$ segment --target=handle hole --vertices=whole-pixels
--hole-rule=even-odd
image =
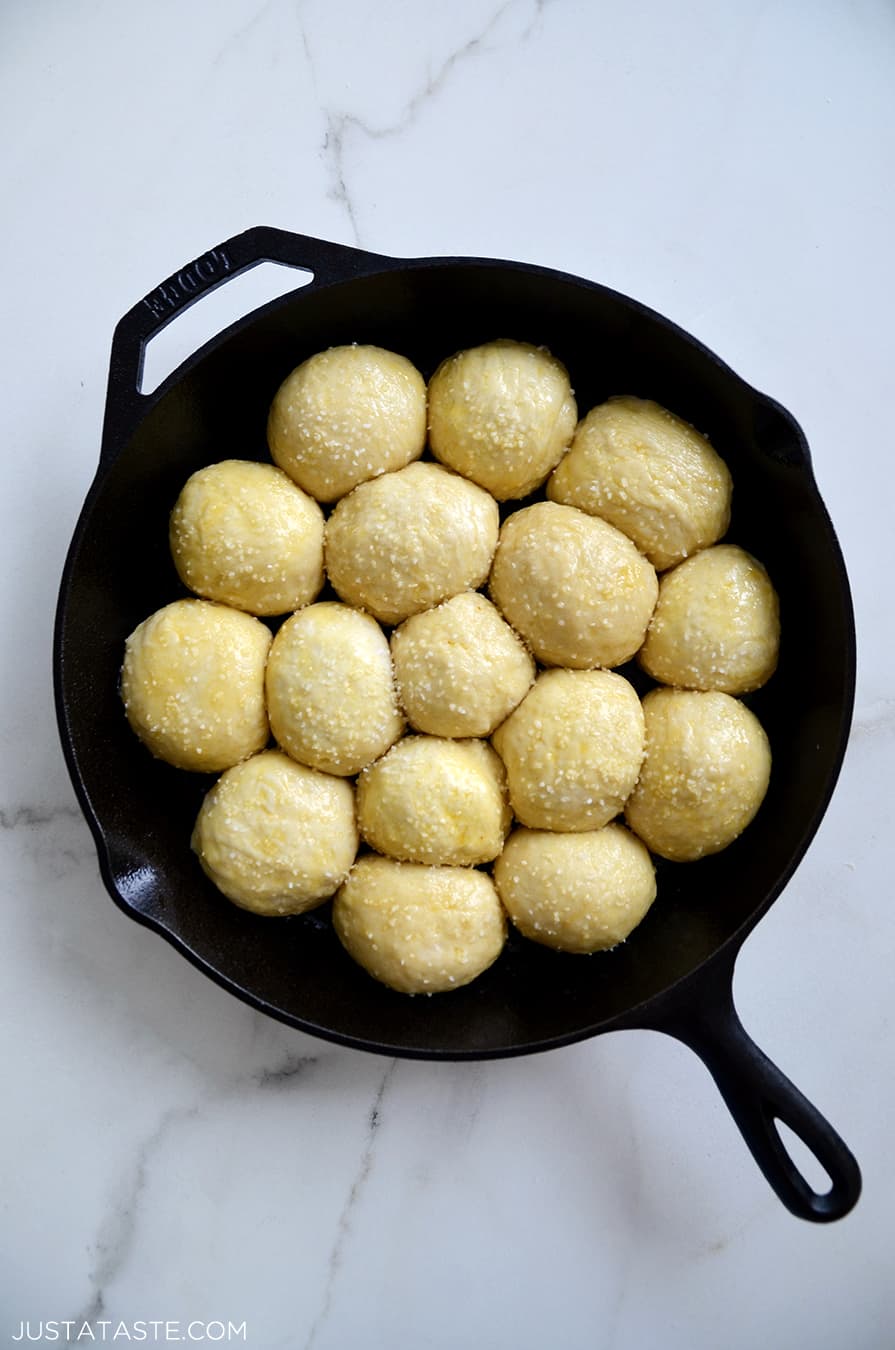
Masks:
[[[783,1146],[796,1168],[817,1196],[824,1197],[833,1190],[833,1180],[816,1156],[800,1137],[780,1117],[774,1117],[772,1123]]]
[[[248,270],[231,277],[216,289],[197,297],[197,301],[177,313],[170,322],[146,343],[139,392],[144,395],[151,393],[196,350],[231,324],[263,305],[313,281],[315,274],[305,269],[266,260]]]

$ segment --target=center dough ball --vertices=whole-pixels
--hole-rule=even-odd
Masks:
[[[406,621],[392,634],[391,645],[400,699],[411,724],[420,731],[441,737],[487,737],[521,701],[535,677],[535,664],[521,641],[484,595],[468,591]]]
[[[620,395],[592,409],[578,426],[569,453],[551,476],[547,491],[551,500],[573,506],[610,522],[629,536],[660,572],[722,537],[730,520],[732,482],[727,466],[706,439],[687,423],[653,401]]]
[[[422,376],[407,358],[373,345],[338,346],[310,357],[288,376],[274,396],[268,419],[268,442],[272,458],[298,485],[320,502],[333,502],[364,481],[407,465],[421,454],[426,440],[426,389]]]
[[[646,753],[639,781],[626,807],[626,821],[652,852],[673,861],[688,861],[721,851],[736,839],[756,815],[767,790],[772,759],[766,735],[756,716],[738,700],[725,693],[656,689],[647,694],[643,704],[646,726]]]
[[[163,607],[139,625],[127,639],[121,677],[121,693],[131,727],[154,755],[181,769],[208,772],[223,771],[265,747],[269,733],[264,694],[265,665],[272,638],[269,629],[255,617],[205,600],[180,600]]]
[[[387,639],[373,618],[338,603],[324,601],[301,610],[282,625],[273,642],[267,667],[266,686],[271,729],[279,745],[293,758],[312,767],[341,776],[352,776],[385,752],[401,734],[405,724],[398,708]]]
[[[225,772],[205,798],[194,829],[192,845],[206,873],[222,893],[239,906],[264,915],[298,914],[312,908],[334,893],[347,875],[357,851],[358,839],[354,813],[354,794],[351,784],[299,764],[277,751],[266,751]]]
[[[566,368],[546,351],[526,343],[501,339],[456,354],[441,364],[429,384],[429,422],[431,450],[440,461],[488,490],[498,500],[524,497],[540,485],[561,458],[574,433],[577,411]]]
[[[621,676],[609,671],[544,671],[522,703],[496,731],[492,740],[506,768],[511,808],[521,823],[536,829],[574,831],[598,829],[620,813],[637,780],[644,754],[644,722],[641,704],[633,687]]]
[[[360,858],[336,896],[333,908],[334,929],[346,950],[372,977],[400,992],[409,994],[444,992],[470,983],[498,958],[506,938],[505,915],[490,877],[476,869],[426,866],[369,855]]]
[[[497,542],[499,524],[497,504],[489,494],[461,477],[431,463],[419,462],[360,486],[338,504],[327,522],[325,540],[326,571],[335,590],[345,602],[368,610],[383,623],[395,624],[467,589],[475,589],[486,579]]]
[[[460,866],[481,864],[493,860],[501,849],[511,822],[502,763],[491,747],[479,740],[460,741],[413,735],[402,740],[360,776],[357,789],[358,817],[362,837],[378,852],[400,860]]]
[[[658,594],[656,572],[627,537],[611,525],[574,508],[549,502],[540,502],[512,514],[503,525],[490,579],[490,597],[543,664],[576,668],[615,667],[630,659],[641,646]]]
[[[323,514],[319,506],[276,467],[242,460],[228,460],[202,468],[188,479],[171,514],[169,537],[173,561],[184,584],[199,595],[259,615],[276,615],[293,611],[315,599],[323,584]]]

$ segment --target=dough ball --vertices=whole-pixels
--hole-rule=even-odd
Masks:
[[[360,858],[336,896],[332,913],[336,933],[349,954],[376,979],[401,993],[440,993],[466,984],[486,970],[500,954],[506,937],[505,916],[490,876],[474,869],[426,866],[367,855]]]
[[[365,481],[389,471],[400,469],[421,454],[426,440],[426,386],[420,374],[407,358],[372,345],[337,346],[308,358],[287,377],[275,395],[268,419],[268,442],[272,458],[301,488],[323,503],[334,501]]]
[[[312,908],[333,894],[348,874],[358,847],[353,790],[349,783],[300,765],[278,751],[266,751],[226,771],[204,799],[193,833],[192,846],[208,876],[223,894],[239,906],[264,915],[298,914]]]
[[[487,737],[521,701],[534,679],[536,666],[522,642],[487,599],[477,592],[465,592],[422,614],[411,617],[392,634],[391,646],[399,697],[410,723],[419,731],[442,737]]]
[[[510,801],[514,814],[525,825],[538,829],[577,831],[598,829],[620,813],[638,778],[644,751],[644,720],[640,700],[628,681],[613,672],[552,670],[542,673],[525,699],[491,738],[506,768]]]
[[[459,353],[442,362],[429,384],[429,424],[431,449],[437,459],[489,491],[498,500],[523,497],[539,486],[559,461],[575,430],[577,411],[566,368],[548,352],[526,343],[500,339]]]
[[[610,522],[629,536],[660,572],[721,538],[729,525],[732,483],[728,468],[706,439],[688,424],[653,401],[627,396],[614,398],[590,411],[577,428],[570,451],[551,477],[547,491],[552,500],[574,506]]]
[[[304,608],[285,622],[275,636],[268,661],[266,687],[271,728],[279,746],[297,761],[332,774],[351,777],[385,752],[403,732],[404,723],[398,707],[387,638],[371,617],[336,602],[323,602]]]
[[[272,638],[269,629],[257,619],[240,611],[202,600],[187,599],[168,604],[141,623],[127,639],[121,677],[121,692],[129,724],[153,755],[181,769],[208,772],[222,771],[264,748],[269,732],[264,693],[265,665]]]
[[[437,465],[421,461],[359,487],[337,505],[326,526],[326,568],[333,587],[345,602],[367,609],[383,623],[395,624],[467,589],[474,589],[486,579],[497,542],[499,524],[497,502],[479,487]]]
[[[541,501],[512,514],[503,524],[491,575],[490,592],[492,600],[544,664],[577,668],[614,667],[630,659],[641,646],[658,594],[658,582],[653,568],[625,535],[611,525],[574,508]]]
[[[400,860],[457,866],[474,865],[492,861],[500,851],[511,822],[503,766],[494,751],[482,741],[455,741],[426,736],[409,736],[396,743],[383,758],[366,769],[359,779],[357,789],[358,822],[363,839],[378,852]]]
[[[247,461],[229,460],[200,469],[188,479],[171,514],[169,535],[172,556],[182,582],[198,595],[259,615],[276,615],[296,610],[313,600],[323,586],[323,514],[320,507],[275,466]]]
[[[657,605],[638,661],[652,677],[666,685],[739,694],[757,689],[766,682],[776,669],[780,633],[779,606],[776,593],[764,567],[741,548],[731,545],[719,545],[697,553],[661,577]]]
[[[623,941],[642,920],[656,897],[655,873],[649,853],[640,840],[619,824],[610,824],[599,830],[570,834],[518,829],[512,833],[494,869],[495,886],[512,922],[525,937],[558,950],[583,954],[610,949]]]
[[[646,696],[643,706],[646,725],[646,752],[640,779],[626,807],[627,822],[652,852],[674,861],[688,861],[723,850],[746,828],[757,812],[767,790],[771,764],[770,747],[760,722],[746,706],[726,693],[655,689]]]

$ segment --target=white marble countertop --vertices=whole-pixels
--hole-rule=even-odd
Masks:
[[[895,119],[895,13],[884,0],[788,5],[541,0],[458,0],[450,6],[327,0],[231,0],[127,6],[112,0],[5,5],[0,23],[3,213],[2,565],[3,659],[0,997],[4,1076],[0,1202],[0,1341],[89,1321],[94,1339],[180,1336],[231,1321],[258,1350],[449,1350],[656,1350],[883,1350],[895,1333],[891,1255],[892,1155],[891,905],[892,635],[889,587],[880,573],[895,491],[887,407],[892,358]],[[792,1219],[765,1184],[698,1059],[664,1036],[622,1032],[534,1058],[479,1064],[396,1063],[317,1042],[257,1014],[205,979],[158,937],[124,918],[106,895],[58,746],[51,692],[51,623],[66,546],[97,459],[109,344],[117,317],[180,265],[242,229],[264,222],[394,255],[475,254],[539,262],[606,283],[666,313],[797,414],[852,577],[860,640],[855,728],[837,793],[803,865],[746,945],[737,970],[737,1006],[754,1037],[840,1130],[863,1166],[865,1192],[855,1212],[831,1226]],[[168,365],[266,293],[262,270],[172,325]]]

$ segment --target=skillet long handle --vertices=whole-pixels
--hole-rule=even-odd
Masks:
[[[861,1192],[861,1176],[856,1159],[830,1124],[751,1039],[736,1013],[732,995],[733,964],[722,961],[696,979],[687,996],[673,1003],[653,1026],[687,1044],[706,1064],[761,1171],[785,1206],[798,1217],[815,1222],[829,1222],[845,1216],[855,1205]],[[831,1188],[825,1193],[815,1191],[791,1158],[777,1128],[777,1120],[789,1127],[815,1156],[830,1178]]]
[[[257,226],[231,238],[180,268],[130,309],[117,324],[112,343],[101,458],[107,459],[120,447],[145,409],[148,400],[139,392],[146,343],[195,301],[239,274],[264,261],[278,262],[313,274],[309,286],[343,280],[384,269],[392,260],[358,249],[267,226]]]

